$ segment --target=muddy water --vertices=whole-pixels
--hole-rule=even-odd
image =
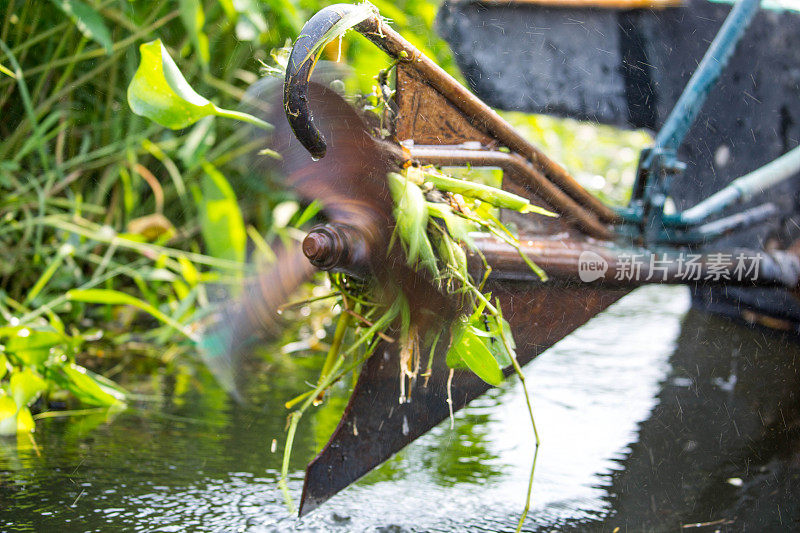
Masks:
[[[685,531],[791,530],[800,526],[798,448],[798,349],[791,338],[689,310],[689,297],[685,288],[649,287],[630,294],[525,368],[535,400],[535,415],[542,438],[528,530],[680,530],[682,525],[712,522]],[[165,384],[166,397],[123,413],[41,421],[33,444],[0,440],[0,529],[10,531],[466,531],[512,531],[521,511],[533,447],[520,388],[512,382],[478,400],[457,416],[452,430],[448,421],[300,522],[290,514],[276,485],[282,449],[270,452],[272,438],[282,439],[286,413],[281,404],[308,379],[313,379],[313,365],[300,362],[261,368],[247,386],[248,407],[232,405],[208,378]],[[344,399],[338,397],[305,419],[295,445],[291,491],[298,498],[304,462],[322,445],[336,423]]]

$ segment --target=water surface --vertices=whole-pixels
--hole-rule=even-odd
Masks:
[[[447,421],[305,519],[298,520],[288,512],[277,486],[286,413],[281,403],[302,388],[302,379],[314,380],[314,366],[299,360],[257,367],[247,385],[248,407],[231,403],[209,378],[180,377],[162,388],[169,393],[158,403],[112,416],[104,414],[39,422],[34,445],[0,440],[0,525],[9,531],[345,531],[513,531],[522,508],[534,441],[519,385],[513,381],[479,399],[456,416],[453,430]],[[626,297],[525,367],[542,442],[527,530],[676,530],[689,523],[715,522],[690,531],[740,530],[740,526],[797,525],[798,471],[794,457],[797,378],[794,362],[797,349],[792,338],[690,311],[688,290],[680,287],[645,287]],[[298,500],[304,464],[323,444],[335,426],[345,400],[338,396],[304,419],[295,446],[291,491]],[[278,441],[276,452],[270,450],[273,439]]]

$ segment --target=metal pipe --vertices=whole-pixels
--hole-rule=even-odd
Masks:
[[[735,49],[742,35],[759,9],[760,0],[739,0],[732,9],[714,39],[658,134],[655,141],[655,147],[667,150],[677,150],[694,122],[711,89],[718,79]]]
[[[693,225],[702,222],[709,217],[732,205],[745,202],[754,195],[762,192],[800,173],[800,145],[782,156],[752,172],[738,178],[721,190],[689,209],[677,214],[669,219],[665,216],[665,221],[671,225]]]
[[[784,251],[757,251],[741,248],[722,249],[718,251],[699,253],[671,248],[663,251],[637,247],[626,247],[578,240],[535,237],[521,237],[519,250],[489,234],[477,233],[471,235],[478,252],[469,252],[469,272],[476,280],[484,277],[484,263],[491,267],[490,279],[540,284],[541,280],[520,254],[524,254],[546,272],[549,278],[547,285],[568,285],[581,282],[591,285],[630,287],[653,283],[698,285],[703,284],[753,286],[776,286],[795,289],[800,279],[800,256]],[[353,274],[363,277],[371,273],[368,250],[358,243],[363,241],[352,228],[326,225],[313,228],[303,244],[304,253],[315,264],[325,269]]]
[[[740,248],[724,249],[712,252],[694,253],[672,249],[665,251],[642,248],[601,245],[578,241],[535,238],[530,240],[523,236],[520,243],[522,252],[544,270],[550,278],[545,285],[559,285],[581,283],[592,285],[632,287],[647,284],[701,284],[755,286],[778,286],[792,289],[797,287],[800,279],[800,258],[796,255],[781,251],[764,252]],[[473,240],[491,267],[490,279],[531,283],[543,283],[529,267],[514,247],[489,235],[476,233]],[[478,279],[483,275],[483,261],[473,255],[470,262],[470,273]]]

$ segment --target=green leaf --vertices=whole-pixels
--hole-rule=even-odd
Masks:
[[[7,358],[5,354],[2,352],[0,352],[0,380],[4,377],[8,370],[7,362]],[[0,349],[2,349],[1,346]]]
[[[110,289],[75,289],[66,292],[66,298],[71,301],[110,305],[130,305],[148,313],[160,321],[172,327],[181,333],[193,340],[197,340],[196,336],[186,328],[170,317],[162,312],[152,305],[138,298],[122,292]]]
[[[29,408],[26,406],[21,408],[17,414],[17,428],[16,426],[17,433],[32,433],[35,429],[35,423]]]
[[[36,367],[44,364],[48,359],[52,348],[67,342],[66,338],[62,335],[53,331],[36,329],[18,326],[0,329],[0,338],[5,338],[5,351],[19,361],[23,365]]]
[[[435,277],[439,276],[434,253],[427,235],[428,215],[427,203],[421,190],[417,185],[401,175],[394,173],[389,173],[387,177],[389,188],[395,204],[394,215],[396,222],[396,230],[406,247],[407,262],[413,267],[418,261]]]
[[[214,115],[214,104],[194,91],[182,75],[160,40],[156,40],[140,46],[141,62],[128,89],[128,102],[134,113],[149,118],[161,125],[173,129],[185,128],[206,116]]]
[[[237,17],[237,13],[232,0],[218,0],[220,5],[225,13],[225,14],[229,21],[235,21]]]
[[[108,380],[96,374],[77,364],[69,364],[56,369],[55,376],[60,385],[74,394],[82,403],[99,406],[107,406],[124,403],[126,394],[117,386]]]
[[[1,64],[0,65],[0,73],[4,74],[12,78],[12,79],[16,79],[16,76],[13,71],[12,71],[6,67]]]
[[[33,402],[47,386],[44,380],[32,370],[27,368],[19,372],[14,373],[11,377],[9,387],[12,395],[16,404],[21,407],[26,406]]]
[[[18,411],[17,406],[13,399],[8,396],[0,395],[0,436],[7,436],[16,434],[17,430],[16,416]]]
[[[502,369],[512,365],[512,357],[517,356],[514,352],[516,346],[511,331],[510,326],[507,321],[503,319],[499,319],[492,315],[483,315],[480,319],[484,324],[483,328],[488,328],[488,337],[485,342],[486,345],[493,355]],[[512,351],[512,354],[507,350],[502,338],[501,327]],[[503,324],[500,327],[499,323]]]
[[[138,68],[128,88],[127,95],[129,105],[135,114],[146,117],[163,126],[173,129],[180,129],[188,127],[204,117],[216,115],[245,121],[265,129],[272,128],[269,124],[248,114],[223,109],[216,106],[207,99],[196,92],[185,79],[159,39],[140,46],[141,60]]]
[[[455,215],[449,205],[443,203],[427,202],[429,216],[442,219],[445,223],[449,233],[456,241],[463,242],[473,249],[475,248],[474,241],[468,234],[476,229],[475,224],[461,217]]]
[[[113,43],[110,32],[106,26],[102,17],[94,8],[78,0],[51,0],[59,9],[69,16],[81,33],[88,38],[93,40],[100,44],[105,50],[107,54],[111,54],[113,47]]]
[[[202,5],[199,0],[179,0],[180,14],[183,23],[192,40],[193,45],[197,53],[204,71],[208,71],[208,65],[210,60],[209,41],[207,36],[202,30],[205,23],[205,16]]]
[[[202,194],[195,193],[195,199],[197,203],[200,216],[201,231],[209,254],[215,257],[239,262],[243,262],[245,258],[247,236],[243,217],[234,192],[231,186],[223,174],[209,163],[203,162],[203,168],[205,172],[201,180]]]
[[[452,368],[458,368],[464,365],[486,382],[496,386],[503,382],[504,377],[501,369],[497,361],[480,336],[477,330],[462,319],[457,322],[453,329],[453,339],[446,357],[447,364]]]

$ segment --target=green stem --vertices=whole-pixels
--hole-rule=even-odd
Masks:
[[[520,532],[528,513],[530,509],[533,481],[540,443],[540,439],[534,417],[528,389],[527,389],[525,377],[517,360],[515,351],[512,350],[505,331],[501,325],[500,330],[500,335],[505,348],[510,357],[513,366],[522,386],[531,423],[533,429],[535,440],[535,450],[528,483],[525,507],[516,528],[516,533]],[[495,316],[499,324],[502,324],[502,312],[499,310]]]
[[[50,263],[37,281],[28,293],[24,303],[27,304],[33,301],[50,280],[67,255],[71,255],[74,251],[74,246],[67,244],[61,246],[55,258]]]
[[[292,447],[299,421],[302,416],[302,411],[298,410],[290,414],[290,424],[288,429],[282,464],[281,477],[278,483],[279,487],[283,493],[286,504],[289,508],[291,513],[294,513],[294,507],[292,499],[288,489],[288,473]]]
[[[274,127],[272,125],[256,117],[246,113],[224,109],[215,106],[215,115],[222,117],[230,118],[246,122],[256,126],[267,131],[271,131]]]
[[[335,331],[333,340],[326,356],[320,375],[318,382],[319,384],[326,378],[332,367],[340,350],[346,331],[352,320],[352,315],[343,311],[339,317]]]

